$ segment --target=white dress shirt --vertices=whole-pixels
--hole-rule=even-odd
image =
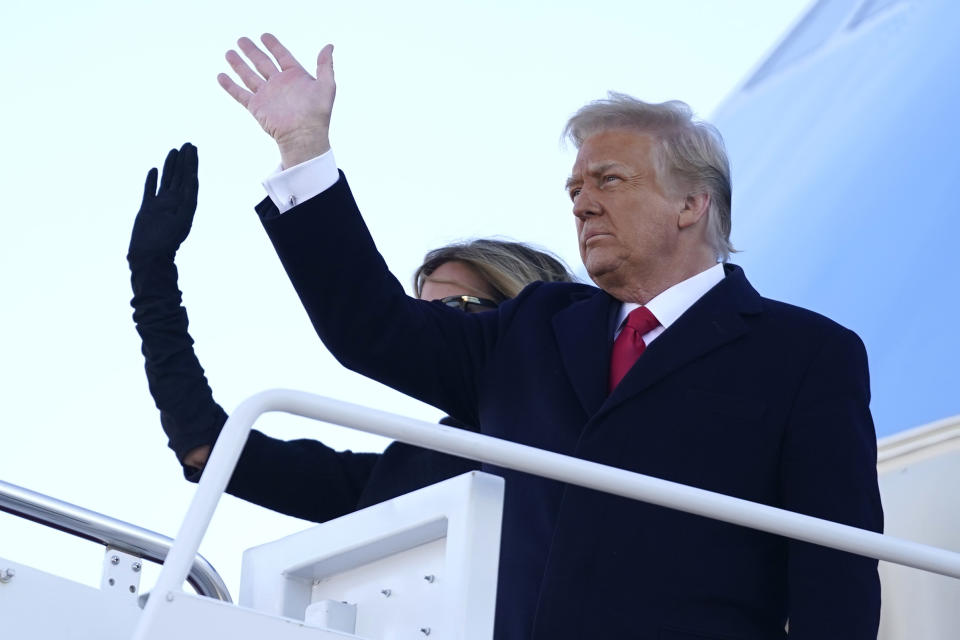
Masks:
[[[645,305],[661,324],[642,336],[647,346],[662,333],[708,291],[721,281],[725,276],[722,263],[717,263],[704,271],[670,287],[652,299]],[[619,312],[613,339],[619,335],[628,314],[643,305],[633,303],[623,303]]]
[[[296,205],[313,197],[333,186],[340,179],[332,149],[321,155],[285,170],[279,168],[262,182],[269,196],[280,212],[284,213]]]

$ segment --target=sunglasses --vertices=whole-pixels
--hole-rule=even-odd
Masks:
[[[498,304],[492,300],[466,295],[455,295],[442,298],[440,302],[449,307],[458,308],[462,311],[469,312],[483,311],[496,308]]]

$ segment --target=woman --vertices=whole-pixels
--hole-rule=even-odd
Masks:
[[[133,317],[141,338],[149,389],[160,411],[162,425],[189,481],[197,481],[227,416],[215,400],[192,347],[187,317],[177,285],[176,251],[189,233],[196,207],[198,187],[196,148],[188,143],[167,155],[158,189],[156,168],[148,171],[142,204],[135,220],[128,256],[133,290]],[[338,452],[315,440],[281,441],[252,430],[227,490],[233,495],[285,514],[321,522],[480,467],[478,463],[394,441],[382,454]],[[477,240],[432,250],[413,276],[416,296],[474,313],[489,310],[516,295],[532,281],[568,281],[574,279],[559,259],[519,243],[491,240]],[[441,423],[473,430],[477,428],[447,417]],[[323,491],[296,491],[313,486]]]

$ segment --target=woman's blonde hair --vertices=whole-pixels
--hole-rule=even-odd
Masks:
[[[547,252],[533,248],[523,243],[491,239],[476,239],[448,245],[428,252],[422,264],[413,274],[413,284],[417,297],[421,295],[424,283],[429,276],[443,264],[454,261],[465,263],[476,272],[490,287],[490,293],[495,296],[494,302],[499,303],[514,297],[529,284],[536,281],[553,282],[568,282],[576,280],[565,264],[557,257]]]

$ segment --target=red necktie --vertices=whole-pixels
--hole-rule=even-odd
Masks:
[[[611,357],[609,385],[609,392],[613,391],[644,351],[646,347],[642,336],[661,324],[646,307],[639,307],[628,314],[624,325],[613,346]]]

